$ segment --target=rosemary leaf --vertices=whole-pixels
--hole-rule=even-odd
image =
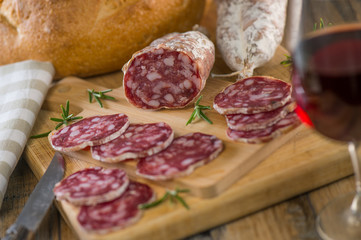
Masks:
[[[203,119],[208,122],[208,123],[213,124],[211,120],[201,111],[204,110],[209,110],[212,108],[209,106],[199,105],[200,102],[202,98],[202,94],[197,100],[195,103],[194,110],[191,115],[191,116],[188,121],[187,120],[186,126],[192,122],[197,117],[201,119]]]
[[[57,124],[55,128],[55,130],[59,129],[64,123],[62,122],[58,124]]]
[[[174,190],[167,190],[163,197],[150,203],[143,204],[139,205],[139,208],[142,209],[146,209],[151,208],[157,206],[166,200],[169,199],[171,203],[175,203],[175,200],[178,200],[185,208],[190,209],[188,205],[183,198],[179,196],[179,193],[189,192],[189,190],[187,189],[178,189]]]
[[[30,136],[31,139],[33,139],[47,137],[51,131],[48,131],[48,132],[36,135]]]
[[[187,121],[186,126],[189,124],[195,119],[196,111],[193,111],[189,120]]]
[[[191,209],[190,208],[186,202],[185,202],[183,198],[178,195],[173,196],[187,209]]]
[[[103,103],[102,105],[101,99],[111,100],[115,100],[115,98],[111,96],[108,96],[105,94],[112,91],[112,89],[109,89],[101,91],[98,92],[93,89],[92,90],[88,89],[89,99],[89,101],[91,104],[94,97],[96,101],[96,103],[97,101],[101,108],[103,108]]]
[[[55,130],[59,129],[62,125],[66,125],[67,126],[70,122],[76,120],[84,118],[80,116],[73,117],[74,114],[69,114],[70,105],[69,100],[67,100],[65,109],[63,105],[60,105],[61,111],[62,112],[61,114],[62,118],[50,118],[50,120],[57,122],[59,123],[55,126]],[[31,138],[39,138],[48,136],[48,134],[52,131],[49,131],[49,132],[32,136],[29,137]]]
[[[96,102],[97,101],[101,108],[103,108],[103,105],[99,98],[100,97],[95,97]]]
[[[55,122],[62,122],[65,120],[63,119],[55,118],[51,118],[49,119]]]
[[[165,200],[166,200],[166,199],[169,195],[169,194],[167,191],[164,196],[161,198],[150,203],[147,203],[139,205],[139,208],[142,209],[146,209],[151,208],[157,206]]]
[[[210,124],[214,124],[213,123],[202,111],[199,111],[199,114],[202,119],[206,121]]]

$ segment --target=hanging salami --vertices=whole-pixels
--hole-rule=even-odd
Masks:
[[[215,53],[214,44],[203,34],[197,31],[190,31],[183,33],[172,33],[154,41],[147,47],[135,53],[129,61],[123,67],[124,76],[123,83],[126,99],[133,105],[139,108],[155,110],[163,108],[181,108],[192,102],[200,93],[204,87],[215,60]]]
[[[228,67],[237,73],[243,78],[252,76],[254,69],[263,65],[273,57],[277,48],[281,43],[286,20],[287,0],[263,0],[259,1],[249,0],[217,0],[217,23],[216,38],[218,48],[224,60]]]

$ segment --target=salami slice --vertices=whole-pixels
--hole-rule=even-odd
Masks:
[[[283,106],[271,111],[252,114],[234,114],[226,115],[227,124],[230,129],[237,130],[242,130],[246,131],[258,129],[263,129],[270,126],[274,124],[286,116],[290,112],[294,110],[296,106],[295,102],[292,101]]]
[[[291,93],[292,89],[290,84],[275,78],[266,76],[255,76],[240,80],[233,84],[227,87],[215,97],[213,106],[215,110],[222,114],[236,114],[240,113],[245,114],[252,114],[262,112],[270,111],[285,105],[285,104],[291,100]]]
[[[163,108],[182,108],[194,100],[199,94],[204,87],[215,60],[215,53],[214,44],[203,34],[197,31],[190,31],[183,33],[172,33],[154,41],[147,47],[135,53],[129,61],[123,67],[124,76],[123,83],[126,98],[130,103],[139,108],[155,110]]]
[[[216,158],[223,148],[223,143],[217,137],[197,132],[198,133],[191,133],[174,139],[171,145],[166,149],[156,154],[139,160],[137,166],[136,174],[149,179],[156,180],[167,180],[182,176],[188,175],[193,172],[195,168],[203,165]]]
[[[151,202],[155,199],[155,194],[149,186],[138,182],[131,181],[127,189],[120,197],[108,202],[103,203],[93,206],[82,206],[78,215],[77,219],[81,226],[87,231],[95,233],[103,234],[120,229],[135,223],[139,220],[142,214],[142,210],[138,209],[138,205]]]
[[[301,123],[296,113],[294,112],[289,113],[282,119],[273,125],[263,129],[252,130],[248,131],[241,131],[233,130],[229,128],[227,130],[227,136],[231,139],[235,141],[250,143],[260,143],[267,142],[296,127]]]
[[[69,151],[75,151],[80,150],[88,146],[93,146],[102,144],[112,140],[118,137],[128,128],[129,124],[128,117],[124,114],[115,114],[111,115],[96,116],[85,118],[77,122],[63,128],[59,130],[55,130],[49,134],[49,140],[52,146],[55,150],[64,152]]]
[[[129,180],[124,170],[118,169],[104,169],[100,167],[93,168],[87,168],[74,173],[55,185],[54,190],[53,190],[57,200],[65,200],[75,205],[94,205],[103,202],[109,201],[119,197],[125,190],[128,186]]]
[[[106,162],[118,162],[127,159],[145,157],[156,153],[168,147],[173,139],[174,133],[172,129],[168,124],[161,122],[162,123],[142,124],[131,124],[125,132],[119,137],[105,144],[91,147],[92,158]]]

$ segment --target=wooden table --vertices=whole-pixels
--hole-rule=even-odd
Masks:
[[[353,177],[347,177],[336,182],[310,192],[308,192],[260,211],[193,236],[189,236],[188,240],[215,239],[242,239],[253,240],[257,239],[280,240],[298,239],[303,240],[316,240],[318,237],[315,228],[315,216],[328,201],[342,194],[353,191],[354,187],[354,181]],[[3,235],[6,230],[16,219],[23,207],[28,197],[38,181],[33,174],[25,162],[21,159],[14,172],[11,177],[8,189],[6,193],[3,205],[0,211],[0,234]],[[77,239],[72,231],[64,221],[56,208],[52,206],[41,226],[36,234],[34,239],[43,240],[51,239],[58,240],[73,240]]]
[[[246,239],[250,240],[257,239],[268,239],[272,240],[293,239],[302,239],[306,240],[319,239],[315,229],[315,217],[322,207],[330,200],[340,195],[354,190],[354,178],[350,176],[320,188],[305,193],[241,218],[187,238],[188,239]],[[3,236],[5,231],[16,219],[23,207],[28,197],[38,181],[24,160],[21,159],[10,179],[10,181],[0,213],[0,236]],[[57,209],[53,205],[36,234],[34,239],[50,239],[69,240],[76,239],[76,236],[64,221]],[[344,1],[355,7],[360,6],[360,1]]]

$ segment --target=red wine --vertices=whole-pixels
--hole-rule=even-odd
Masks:
[[[309,118],[316,130],[328,137],[338,140],[344,141],[361,140],[361,24],[351,24],[349,25],[330,27],[312,35],[301,42],[296,49],[293,55],[293,70],[292,79],[294,90],[294,95],[299,107],[298,112],[308,114],[300,118]]]

